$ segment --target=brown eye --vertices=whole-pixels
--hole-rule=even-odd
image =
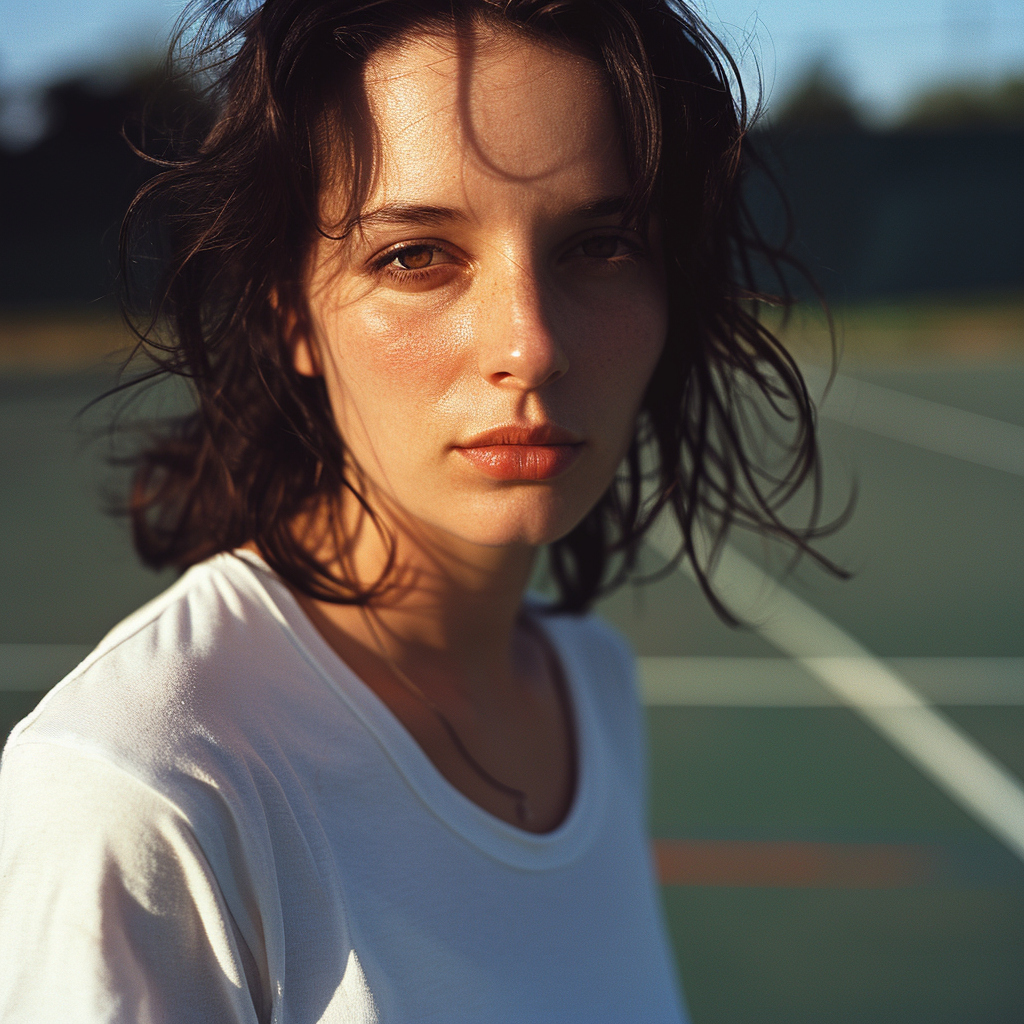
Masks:
[[[435,253],[431,247],[419,246],[403,250],[395,255],[394,260],[401,268],[408,270],[416,270],[428,268],[433,262]]]
[[[622,239],[614,236],[598,236],[587,239],[581,243],[581,250],[585,256],[600,259],[609,259],[618,254]]]

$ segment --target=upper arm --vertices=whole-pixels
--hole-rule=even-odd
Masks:
[[[5,751],[0,779],[0,935],[6,953],[0,960],[0,1018],[7,1022],[203,1021],[254,1024],[260,1019],[256,964],[234,924],[217,882],[188,822],[170,801],[127,772],[101,758],[55,744],[20,742]]]

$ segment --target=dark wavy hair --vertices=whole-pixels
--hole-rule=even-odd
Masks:
[[[309,255],[318,234],[339,226],[321,224],[318,199],[329,169],[343,167],[350,219],[358,215],[373,171],[374,145],[360,75],[368,55],[392,40],[420,30],[468,31],[481,20],[587,55],[603,70],[621,119],[631,186],[630,215],[638,220],[654,210],[674,242],[666,256],[670,323],[663,353],[646,390],[633,441],[613,483],[579,525],[548,548],[561,611],[583,611],[601,594],[635,575],[641,540],[656,518],[670,508],[683,537],[672,566],[687,557],[716,611],[733,621],[711,588],[710,569],[731,528],[740,525],[783,540],[840,573],[812,544],[832,527],[820,525],[821,477],[813,406],[795,362],[759,317],[764,305],[789,305],[784,252],[765,241],[743,203],[744,173],[757,163],[747,136],[752,119],[733,60],[707,27],[679,0],[269,0],[257,6],[224,1],[193,6],[175,50],[201,103],[127,213],[121,236],[127,308],[141,346],[156,365],[145,375],[186,377],[194,394],[194,412],[164,424],[137,453],[129,506],[136,547],[147,565],[182,567],[253,541],[279,576],[310,596],[334,602],[367,603],[382,598],[393,566],[367,586],[319,558],[294,527],[313,508],[334,509],[347,491],[373,516],[347,463],[322,380],[302,376],[293,369],[291,340],[311,323],[303,287]],[[786,524],[783,509],[805,484],[812,490],[811,511],[801,527]]]

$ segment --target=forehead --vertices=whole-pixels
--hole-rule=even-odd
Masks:
[[[465,187],[468,181],[487,179],[491,184],[545,191],[568,189],[601,192],[621,190],[627,186],[621,138],[615,109],[601,69],[584,56],[538,42],[511,30],[482,27],[463,33],[418,34],[379,51],[364,69],[364,86],[379,140],[381,156],[374,197],[386,201],[444,183],[451,187]]]

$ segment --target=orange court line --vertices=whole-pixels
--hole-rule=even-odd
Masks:
[[[659,881],[662,885],[801,888],[805,887],[877,889],[903,887],[934,883],[939,877],[937,851],[930,846],[906,844],[805,842],[670,840],[653,840],[653,848]]]

